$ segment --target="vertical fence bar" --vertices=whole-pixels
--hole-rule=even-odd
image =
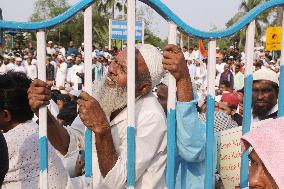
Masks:
[[[184,45],[184,34],[180,32],[180,48],[183,49]]]
[[[136,9],[136,0],[128,0],[127,3],[127,37],[127,75],[127,119],[128,123],[127,136],[127,159],[128,157],[127,166],[127,184],[128,188],[134,188],[135,182],[135,43]]]
[[[174,189],[175,187],[175,161],[176,139],[176,80],[170,73],[169,78],[168,94],[167,111],[167,163],[167,183],[168,189]],[[176,45],[177,30],[177,26],[173,23],[171,21],[169,24],[169,30],[168,43]]]
[[[255,26],[255,21],[252,21],[249,25],[246,32],[246,36],[245,55],[246,55],[245,60],[245,77],[244,100],[244,111],[243,124],[242,133],[244,134],[248,132],[249,132],[251,123],[251,114],[252,94],[253,70],[253,60],[254,48]],[[248,165],[249,167],[248,158],[248,152],[247,152],[242,155],[241,164],[241,170],[240,174],[241,176],[240,183],[240,187],[243,188],[247,188],[248,186]]]
[[[112,21],[113,20],[109,19],[109,42],[108,49],[111,50],[112,46],[111,48],[112,44]]]
[[[85,48],[84,57],[84,85],[84,89],[88,94],[92,95],[92,6],[89,6],[84,12],[84,44]],[[86,128],[85,133],[85,176],[88,177],[92,177],[92,132],[90,129]]]
[[[48,149],[47,128],[47,107],[45,106],[46,107],[41,107],[39,110],[39,145],[40,165],[40,188],[43,189],[48,189]],[[46,43],[45,32],[43,31],[38,31],[37,34],[37,49],[38,69],[38,78],[43,81],[46,81],[46,63],[45,65],[46,57]]]
[[[208,95],[207,100],[206,122],[206,158],[205,163],[206,167],[205,188],[208,189],[213,188],[214,184],[214,169],[213,164],[214,136],[214,120],[215,98],[215,88],[216,64],[216,41],[209,41],[208,46],[208,60],[207,85],[208,83],[207,90]]]
[[[278,117],[284,116],[284,18],[282,21],[282,34],[281,49],[280,66],[280,73],[279,84],[279,88],[278,107]],[[284,12],[283,13],[284,15]]]

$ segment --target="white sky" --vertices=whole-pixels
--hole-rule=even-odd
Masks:
[[[225,28],[225,24],[238,10],[239,5],[241,1],[239,0],[180,0],[161,0],[169,7],[180,17],[188,24],[199,29],[208,31],[210,29],[215,25],[219,29]],[[3,11],[3,15],[4,19],[8,20],[21,21],[27,21],[32,13],[33,7],[35,0],[0,0],[0,6]],[[154,32],[164,39],[167,35],[167,24],[159,15],[155,13],[153,21],[153,26]],[[80,0],[68,0],[70,4],[74,4]],[[140,2],[138,5],[141,6]]]

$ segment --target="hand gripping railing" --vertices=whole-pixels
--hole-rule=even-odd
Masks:
[[[216,39],[227,37],[233,35],[248,25],[246,43],[246,61],[245,84],[244,109],[243,134],[250,130],[252,93],[252,69],[254,42],[255,18],[265,11],[271,8],[284,5],[284,0],[272,0],[258,5],[232,26],[224,30],[216,32],[207,32],[199,30],[188,25],[175,14],[163,3],[159,0],[139,0],[148,5],[169,22],[170,29],[169,36],[169,43],[176,44],[175,36],[177,28],[185,34],[195,36],[204,39],[210,39],[208,46],[209,54],[208,61],[208,104],[207,108],[206,157],[206,177],[205,188],[213,188],[214,184],[213,175],[213,158],[214,128],[214,92],[215,64],[216,62],[215,57]],[[69,20],[79,12],[85,10],[84,17],[84,27],[85,59],[85,89],[90,95],[91,91],[91,74],[89,69],[91,65],[92,23],[92,18],[91,5],[95,2],[92,0],[82,0],[62,14],[48,20],[37,22],[20,22],[0,20],[0,29],[6,30],[37,31],[37,48],[39,71],[39,79],[45,81],[45,46],[46,42],[45,35],[45,30],[53,28]],[[134,91],[135,85],[135,52],[134,48],[135,42],[134,34],[135,30],[135,0],[128,0],[128,48],[127,52],[128,72],[128,130],[127,134],[128,140],[128,150],[127,179],[129,188],[133,188],[135,184],[135,95]],[[175,114],[176,90],[174,77],[170,77],[169,86],[168,113],[168,149],[167,182],[170,189],[175,188],[174,167],[176,142],[175,133],[176,122],[175,121]],[[39,115],[40,125],[39,135],[40,151],[40,188],[48,188],[47,173],[47,131],[46,107],[40,109]],[[86,164],[86,177],[92,177],[92,135],[90,131],[86,130],[85,138]],[[279,116],[284,115],[284,55],[284,51],[282,47],[281,54],[280,81],[279,100]],[[248,163],[247,152],[242,156],[241,173],[241,188],[246,188],[248,185]],[[284,45],[284,37],[282,37],[282,45]]]

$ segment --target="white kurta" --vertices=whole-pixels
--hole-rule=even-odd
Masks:
[[[6,67],[6,73],[10,71],[14,70],[15,66],[15,64],[14,64],[11,62],[7,64]]]
[[[17,66],[19,65],[15,65],[13,71],[16,72],[20,72],[27,73],[27,72],[24,66],[23,65]]]
[[[72,66],[71,79],[71,83],[72,81],[73,85],[72,87],[76,90],[78,90],[78,84],[81,84],[82,83],[82,79],[78,76],[77,77],[76,73],[84,73],[84,66],[81,62],[81,64],[77,65],[76,64]]]
[[[57,67],[56,78],[56,87],[60,87],[60,86],[64,87],[65,86],[65,82],[67,74],[67,63],[64,62],[60,64],[60,67]]]
[[[39,176],[40,172],[39,163],[39,157],[38,134],[38,125],[34,122],[28,121],[24,123],[19,125],[13,129],[6,133],[4,133],[5,139],[6,139],[9,151],[9,170],[5,178],[2,188],[5,189],[34,189],[38,188],[39,182]],[[56,188],[61,189],[65,188],[68,182],[68,175],[64,168],[61,160],[52,146],[49,143],[48,154],[48,160],[49,188]]]
[[[151,93],[137,101],[136,106],[136,138],[135,136],[136,144],[136,178],[135,189],[158,189],[165,188],[164,175],[167,154],[166,153],[166,118],[163,110],[161,106],[154,95]],[[99,167],[95,145],[93,145],[93,174],[94,178],[93,189],[119,189],[126,188],[127,176],[127,109],[124,109],[110,124],[114,144],[118,157],[118,159],[114,167],[109,172],[104,179],[101,175]],[[70,142],[68,152],[67,154],[72,154],[72,152],[84,146],[84,133],[85,127],[78,116],[70,127],[66,128],[70,136]],[[82,178],[77,178],[77,182],[83,185],[87,183],[83,176]]]
[[[27,76],[31,79],[33,80],[37,78],[37,70],[36,66],[31,64],[32,65],[27,65],[26,69],[27,71]]]

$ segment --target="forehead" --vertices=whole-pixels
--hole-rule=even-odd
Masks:
[[[268,80],[260,80],[258,81],[254,81],[253,84],[253,88],[272,88],[273,82]]]

